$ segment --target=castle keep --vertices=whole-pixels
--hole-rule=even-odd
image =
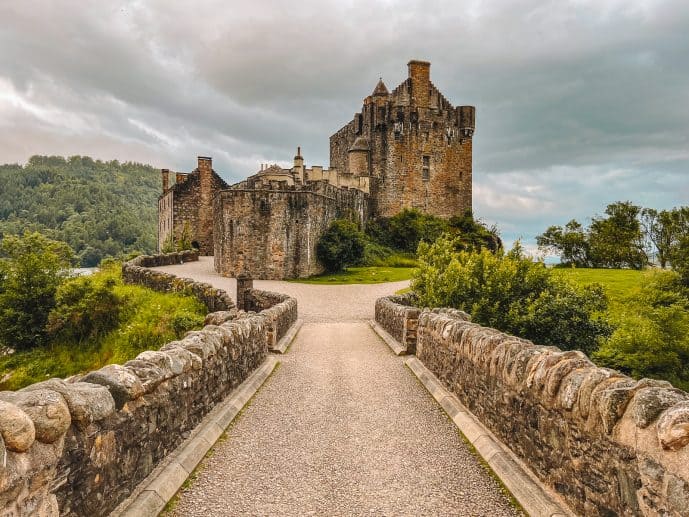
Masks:
[[[472,209],[472,138],[475,126],[475,109],[471,106],[453,107],[430,80],[430,62],[412,60],[408,64],[408,78],[390,93],[381,79],[351,121],[330,137],[330,169],[319,166],[306,167],[299,147],[289,170],[276,165],[264,167],[242,182],[230,186],[213,170],[210,157],[199,157],[197,169],[189,174],[175,173],[163,168],[163,193],[159,199],[159,250],[185,235],[202,254],[214,255],[216,272],[233,277],[245,270],[255,278],[278,279],[309,276],[323,271],[315,256],[316,242],[334,219],[346,217],[363,222],[370,217],[390,217],[405,208],[414,208],[439,217],[450,217]]]

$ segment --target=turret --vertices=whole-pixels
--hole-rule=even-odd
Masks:
[[[411,60],[408,64],[408,71],[411,88],[411,102],[412,106],[416,106],[422,108],[428,108],[430,101],[430,62],[415,60]]]
[[[368,141],[364,136],[359,136],[354,142],[348,151],[349,172],[355,176],[369,176],[369,156],[370,150]]]
[[[304,182],[304,160],[301,154],[301,148],[297,146],[297,153],[294,158],[293,172],[294,172],[296,178],[302,183]]]
[[[471,106],[461,106],[457,108],[458,118],[458,123],[461,137],[466,138],[472,138],[475,128],[475,107]]]

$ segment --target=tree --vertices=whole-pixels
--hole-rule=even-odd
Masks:
[[[559,255],[562,263],[566,265],[570,265],[578,267],[584,267],[588,266],[590,262],[589,255],[589,246],[588,237],[582,225],[573,219],[566,224],[564,228],[560,226],[551,226],[542,234],[536,237],[537,244],[541,250],[547,253]]]
[[[22,236],[6,235],[0,244],[0,342],[15,349],[25,349],[45,344],[47,340],[46,325],[49,313],[55,305],[55,293],[62,282],[69,274],[70,262],[74,254],[67,244],[51,240],[36,232],[26,233]]]
[[[642,209],[628,201],[613,203],[607,206],[605,212],[608,217],[593,217],[589,232],[590,253],[592,265],[601,267],[642,269],[648,261],[643,244],[643,235],[638,217]]]
[[[689,235],[683,235],[680,239],[676,246],[672,247],[670,258],[673,270],[677,272],[683,285],[689,288]]]
[[[323,265],[327,271],[332,272],[342,271],[348,266],[355,264],[360,261],[363,256],[365,243],[365,236],[354,222],[348,220],[340,219],[334,221],[326,232],[322,235],[317,244],[316,253],[319,260]]]

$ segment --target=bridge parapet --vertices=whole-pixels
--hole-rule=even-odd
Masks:
[[[635,380],[616,371],[595,366],[583,353],[542,346],[471,322],[462,312],[451,309],[419,309],[416,355],[475,416],[516,454],[544,483],[558,492],[579,515],[686,515],[689,496],[689,395],[667,382],[648,379]],[[376,319],[392,336],[404,338],[412,298],[387,297],[376,304]]]
[[[205,284],[146,269],[150,267],[199,259],[192,252],[151,257],[139,257],[123,266],[124,280],[165,291],[190,291],[212,310],[203,329],[187,333],[183,339],[166,344],[158,351],[147,351],[122,365],[109,365],[85,375],[65,379],[51,379],[14,392],[0,392],[0,515],[106,515],[131,493],[167,454],[174,450],[214,406],[225,398],[265,360],[272,339],[296,320],[296,300],[272,293],[255,295],[257,312],[238,312],[228,294]]]

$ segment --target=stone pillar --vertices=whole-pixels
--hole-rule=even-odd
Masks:
[[[406,348],[407,354],[416,354],[417,344],[418,318],[419,320],[420,310],[417,308],[409,308],[405,310],[403,333],[403,344]]]
[[[245,270],[237,276],[237,293],[236,297],[237,309],[247,311],[251,309],[250,303],[248,299],[249,292],[253,287],[253,279]]]

